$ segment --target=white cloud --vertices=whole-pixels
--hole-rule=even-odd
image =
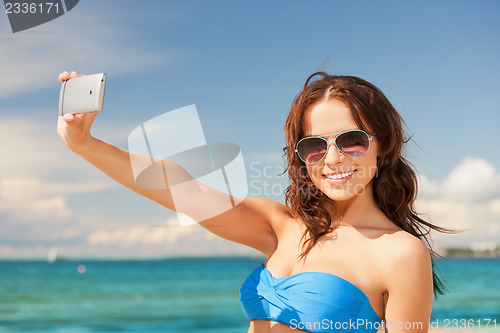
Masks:
[[[25,93],[38,88],[57,85],[57,74],[65,70],[74,70],[84,72],[104,71],[112,74],[128,73],[153,67],[164,63],[172,57],[150,46],[142,44],[131,26],[112,21],[106,11],[96,10],[90,6],[79,5],[77,9],[61,17],[38,28],[15,34],[0,34],[0,41],[0,74],[0,98]]]
[[[57,135],[57,114],[52,118],[40,120],[35,118],[23,117],[21,110],[8,110],[8,114],[22,116],[5,116],[0,114],[0,179],[7,176],[24,177],[49,177],[58,179],[58,175],[71,173],[79,178],[86,175],[96,174],[95,168],[91,166],[80,157],[68,150]],[[106,129],[110,141],[124,141],[129,130],[115,126],[107,124]],[[88,186],[96,186],[95,183]]]
[[[92,182],[74,182],[52,181],[44,181],[39,178],[27,176],[28,177],[8,177],[0,178],[0,198],[7,201],[14,202],[20,202],[35,199],[39,197],[54,195],[61,195],[76,194],[97,191],[110,188],[110,184],[106,182],[90,181]]]
[[[0,219],[2,226],[0,245],[0,255],[13,257],[46,256],[50,247],[56,245],[61,255],[71,257],[93,256],[102,257],[156,257],[180,255],[256,255],[256,251],[220,238],[199,227],[180,228],[176,217],[166,221],[167,213],[160,209],[157,217],[137,218],[111,218],[104,205],[87,212],[73,213],[66,200],[70,196],[118,187],[115,183],[107,179],[82,159],[68,151],[56,136],[54,124],[16,118],[2,118],[0,122],[0,156],[8,156],[0,160]],[[480,241],[494,241],[500,244],[500,213],[499,174],[491,164],[482,159],[465,158],[442,182],[434,181],[422,174],[420,181],[421,193],[417,202],[419,211],[426,213],[433,223],[441,226],[467,230],[457,235],[432,234],[436,246],[465,245]],[[270,171],[254,164],[254,169],[249,169],[251,181],[259,171],[273,183],[277,181],[273,167]],[[79,180],[57,177],[62,173],[76,176]]]
[[[88,235],[87,241],[89,246],[93,248],[101,248],[103,252],[108,253],[118,252],[121,255],[136,256],[139,248],[142,254],[150,256],[166,256],[185,255],[196,256],[219,255],[256,255],[258,252],[250,248],[230,242],[214,235],[198,225],[194,225],[189,227],[179,227],[179,223],[176,217],[172,217],[162,224],[146,225],[142,224],[114,229],[110,228],[96,230]]]
[[[112,181],[103,176],[85,161],[67,150],[56,135],[55,124],[29,119],[0,117],[0,156],[7,156],[0,160],[0,223],[3,231],[0,237],[0,257],[46,257],[50,247],[57,246],[59,255],[71,257],[87,256],[108,257],[148,257],[182,255],[245,255],[256,253],[252,249],[229,242],[213,235],[201,227],[180,228],[176,217],[165,221],[168,212],[160,210],[160,217],[152,218],[109,218],[110,214],[103,205],[82,213],[78,200],[73,201],[74,208],[78,208],[80,213],[76,215],[68,204],[68,197],[85,193],[90,194],[103,190],[122,190]],[[114,200],[111,194],[108,199]]]
[[[67,150],[57,136],[55,126],[55,119],[53,124],[29,119],[0,117],[0,180],[0,212],[3,216],[20,222],[51,223],[64,221],[71,217],[71,212],[66,203],[66,198],[71,195],[93,192],[117,187],[112,181],[105,179],[88,181],[85,179],[95,174],[95,170],[77,156]],[[74,172],[80,180],[66,180],[68,170]]]
[[[69,182],[55,181],[57,182],[44,181],[40,178],[31,176],[25,177],[0,177],[0,212],[6,213],[16,220],[23,221],[50,221],[55,222],[68,219],[72,214],[66,204],[66,196],[72,194],[78,194],[92,192],[110,188],[110,183],[106,182]]]
[[[451,229],[464,229],[463,232],[453,235],[449,235],[433,232],[433,239],[437,246],[468,246],[476,242],[495,242],[500,246],[500,175],[490,163],[483,159],[466,157],[460,164],[456,166],[442,182],[431,181],[424,174],[420,178],[420,186],[422,193],[417,202],[419,211],[426,214],[434,224]]]
[[[442,184],[442,188],[443,196],[459,202],[483,202],[492,198],[500,196],[500,174],[498,174],[493,166],[483,159],[476,159],[468,157],[463,160],[461,164],[454,168]]]
[[[71,214],[69,210],[66,206],[66,202],[64,197],[60,196],[45,198],[37,200],[30,205],[26,205],[22,211],[17,210],[18,215],[20,218],[32,220],[33,221],[38,220],[63,220],[68,218]]]
[[[420,197],[431,198],[436,198],[440,196],[440,188],[439,184],[429,179],[424,174],[420,174],[422,175],[419,175],[419,193]]]
[[[470,203],[474,202],[480,203],[500,196],[500,175],[490,163],[483,159],[477,158],[465,157],[461,163],[455,167],[445,179],[440,183],[430,180],[425,175],[421,175],[419,185],[422,191],[422,196],[429,198],[435,198],[448,199],[455,202]]]
[[[0,177],[13,176],[40,176],[50,174],[55,175],[58,171],[69,170],[83,171],[82,166],[81,159],[68,151],[62,142],[57,136],[56,131],[56,116],[51,124],[31,119],[19,117],[10,117],[0,116],[0,157]],[[18,114],[16,111],[10,114]]]
[[[20,247],[6,244],[0,244],[0,253],[3,258],[16,258],[14,259],[23,258],[46,258],[48,254],[48,248],[44,246],[37,245]]]

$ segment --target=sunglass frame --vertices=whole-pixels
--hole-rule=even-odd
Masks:
[[[371,141],[375,135],[375,134],[370,135],[363,130],[359,129],[355,129],[353,130],[349,130],[341,132],[331,134],[316,136],[310,136],[303,138],[296,143],[295,151],[300,160],[307,164],[314,164],[318,163],[325,158],[330,148],[330,141],[333,140],[334,144],[338,151],[347,156],[354,157],[360,157],[366,154],[369,150]],[[339,148],[337,144],[337,138],[342,135],[351,132],[361,132],[365,134],[368,139],[368,146],[366,150],[363,154],[354,156],[346,153]],[[327,142],[327,147],[325,153],[322,158],[315,162],[309,163],[304,160],[299,153],[298,148],[300,143],[306,140],[312,138],[318,138],[323,140]],[[337,135],[332,139],[327,139],[325,138],[333,135]]]

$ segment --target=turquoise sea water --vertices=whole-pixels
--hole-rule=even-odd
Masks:
[[[176,259],[149,261],[58,261],[51,263],[40,261],[0,261],[0,332],[168,332],[227,333],[246,332],[248,324],[241,311],[238,298],[239,286],[248,275],[262,260],[243,258],[204,258],[200,259]],[[500,259],[451,259],[447,261],[439,260],[438,264],[450,293],[434,302],[431,320],[441,326],[461,325],[457,320],[468,320],[469,328],[486,328],[487,319],[491,320],[488,328],[492,330],[495,319],[500,332]]]

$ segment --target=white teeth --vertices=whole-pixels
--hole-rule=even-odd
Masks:
[[[328,179],[336,179],[345,178],[353,174],[355,172],[353,171],[351,172],[339,174],[325,175]]]

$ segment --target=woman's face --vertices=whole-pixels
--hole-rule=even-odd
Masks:
[[[335,145],[333,140],[336,135],[326,137],[327,140],[331,140],[326,156],[319,162],[315,164],[306,164],[309,175],[313,183],[328,197],[336,202],[346,201],[356,196],[372,195],[372,180],[376,173],[378,145],[375,136],[371,141],[368,151],[363,156],[355,157],[348,156],[340,152]],[[342,100],[334,99],[317,103],[307,110],[304,119],[304,128],[306,136],[321,136],[355,129],[359,129],[354,120],[350,110]],[[339,178],[335,174],[346,174]],[[373,133],[368,131],[370,138]]]

